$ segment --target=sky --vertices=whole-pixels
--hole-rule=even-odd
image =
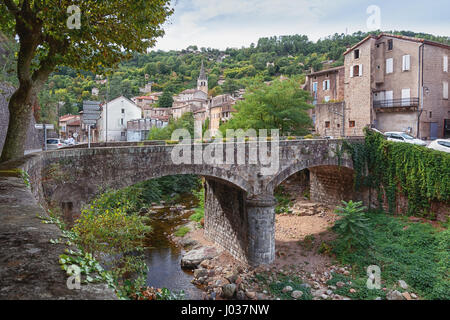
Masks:
[[[164,26],[166,33],[164,37],[159,39],[154,50],[177,50],[184,49],[191,45],[196,45],[200,47],[223,49],[230,47],[239,48],[243,46],[247,47],[262,37],[299,34],[304,34],[314,41],[336,33],[352,33],[358,31],[368,31],[375,30],[377,25],[382,30],[405,30],[428,33],[444,36],[450,36],[450,0],[383,0],[379,1],[371,0],[218,0],[173,0],[172,5],[175,11]]]

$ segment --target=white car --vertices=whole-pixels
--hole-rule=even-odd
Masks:
[[[426,142],[423,141],[419,139],[417,139],[406,133],[402,132],[385,132],[384,134],[387,138],[387,140],[397,142],[401,142],[413,144],[422,146],[426,146]]]
[[[65,146],[61,139],[55,138],[51,138],[47,139],[47,150],[53,150],[61,148]]]
[[[432,141],[428,146],[428,148],[436,150],[445,152],[450,153],[450,139],[439,139]]]

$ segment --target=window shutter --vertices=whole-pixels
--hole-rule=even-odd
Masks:
[[[353,66],[351,66],[350,69],[350,77],[351,77],[355,76],[353,74]]]
[[[443,59],[443,70],[444,72],[448,72],[448,56],[444,56]]]
[[[443,82],[443,97],[444,99],[448,99],[449,93],[448,82]]]
[[[393,73],[393,58],[390,58],[386,60],[386,73]]]
[[[410,69],[410,55],[404,55],[403,57],[403,61],[402,70],[405,71],[409,71]]]
[[[363,73],[363,66],[361,63],[359,66],[359,76],[362,77]]]
[[[327,80],[323,81],[323,90],[326,90],[326,81]]]

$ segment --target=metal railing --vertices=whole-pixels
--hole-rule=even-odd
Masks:
[[[376,108],[384,108],[405,107],[418,107],[419,103],[419,98],[407,98],[403,99],[398,99],[382,100],[374,101],[373,103],[373,107]]]

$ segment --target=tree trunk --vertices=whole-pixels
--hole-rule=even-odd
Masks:
[[[11,97],[8,106],[10,115],[9,116],[9,122],[7,134],[0,160],[2,162],[23,157],[25,149],[26,137],[32,114],[32,106],[31,102],[32,90],[32,85],[21,85],[14,93]]]

